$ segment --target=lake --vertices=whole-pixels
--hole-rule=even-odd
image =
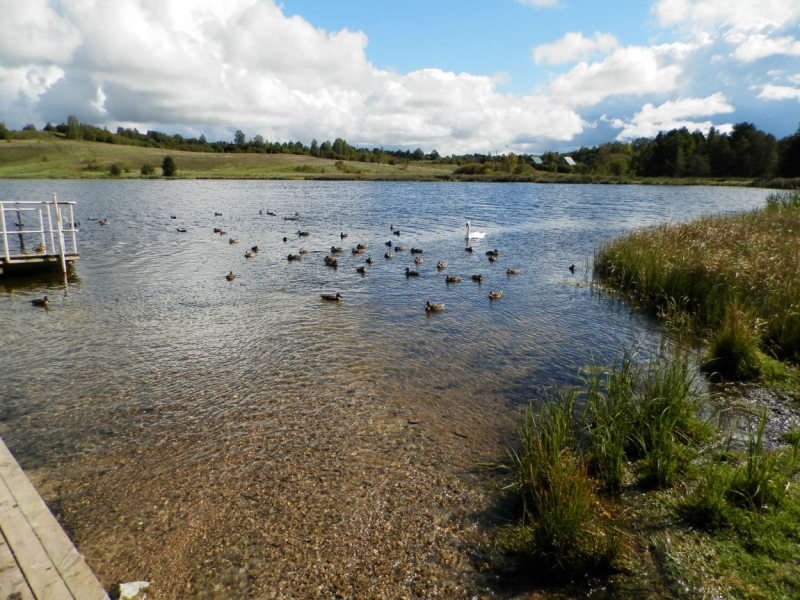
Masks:
[[[69,280],[0,281],[0,433],[103,582],[149,579],[164,597],[270,597],[368,593],[461,596],[486,586],[473,556],[496,502],[476,464],[503,456],[512,441],[520,407],[554,383],[569,382],[591,356],[604,361],[634,346],[646,357],[662,338],[658,323],[591,289],[591,255],[602,242],[637,227],[762,206],[767,191],[748,188],[580,185],[264,181],[1,181],[0,199],[75,200],[81,258]],[[465,222],[486,235],[465,251]],[[331,246],[343,246],[337,269],[323,264]],[[30,299],[48,294],[50,309],[33,308]],[[384,259],[386,241],[408,248]],[[443,312],[425,314],[427,301],[446,303]],[[341,292],[342,302],[325,302],[319,294]],[[309,250],[298,262],[286,258],[302,248]],[[462,276],[461,283],[445,284],[445,274]],[[369,246],[363,255],[349,252],[358,243]],[[500,258],[490,263],[485,253],[495,248]],[[257,256],[245,259],[245,250],[258,245]],[[489,291],[503,291],[501,300],[489,300]]]

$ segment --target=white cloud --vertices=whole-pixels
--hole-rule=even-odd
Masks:
[[[568,32],[560,39],[555,42],[539,45],[532,50],[532,58],[536,64],[560,64],[589,59],[593,55],[597,53],[605,54],[619,47],[616,37],[609,33],[595,33],[594,38],[585,38],[581,32]]]
[[[57,14],[49,5],[48,0],[0,0],[0,14],[2,15],[3,31],[0,37],[0,61],[5,67],[22,66],[41,61],[57,63],[68,62],[81,41],[81,37],[77,28],[67,19]]]
[[[800,73],[788,77],[787,78],[791,83],[800,84]]]
[[[800,2],[795,0],[701,0],[658,0],[652,9],[663,27],[682,26],[694,31],[707,31],[724,25],[726,29],[737,28],[759,31],[769,28],[775,29],[796,21],[800,12]]]
[[[550,87],[555,97],[570,106],[593,105],[610,96],[619,95],[639,95],[647,93],[662,93],[674,90],[676,86],[676,77],[683,71],[678,64],[661,64],[669,60],[686,56],[688,44],[672,44],[652,47],[630,46],[616,50],[602,61],[589,64],[581,62],[568,72],[554,79]]]
[[[800,41],[796,41],[791,37],[785,37],[771,38],[762,34],[755,34],[750,36],[742,43],[738,46],[734,52],[735,57],[745,62],[751,62],[771,55],[780,54],[794,56],[800,56]]]
[[[719,92],[705,98],[686,98],[673,101],[668,101],[658,106],[648,103],[628,121],[617,119],[610,120],[613,127],[623,129],[616,139],[621,140],[655,136],[661,131],[684,127],[692,131],[699,129],[706,131],[714,125],[709,121],[696,122],[689,118],[734,112],[734,108],[730,105],[724,95]],[[714,126],[722,131],[728,131],[731,127],[730,123]]]
[[[795,99],[800,101],[800,89],[786,86],[779,86],[768,84],[763,86],[762,90],[757,97],[760,98],[770,100],[778,100]]]
[[[558,5],[559,0],[517,0],[518,3],[529,6],[538,7],[553,7]]]

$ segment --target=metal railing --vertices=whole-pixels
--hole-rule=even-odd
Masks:
[[[59,201],[53,192],[53,200],[48,202],[26,201],[0,201],[0,233],[2,237],[2,256],[7,264],[17,260],[21,262],[39,256],[46,257],[59,256],[62,270],[67,273],[67,256],[78,256],[77,231],[73,210],[75,202]],[[6,218],[9,213],[16,215],[16,221],[10,222],[16,229],[12,231]],[[32,238],[40,243],[29,250],[26,244],[26,235],[29,241]],[[25,224],[25,220],[32,223],[32,228]]]

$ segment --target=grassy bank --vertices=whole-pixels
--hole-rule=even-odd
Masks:
[[[683,329],[706,338],[709,343],[707,369],[728,380],[760,378],[767,382],[793,375],[777,360],[796,365],[800,360],[800,191],[771,193],[764,208],[747,213],[702,218],[685,224],[658,226],[630,233],[603,246],[595,256],[595,275],[608,287],[621,293],[636,306],[664,318],[670,326]]]
[[[63,136],[47,132],[24,131],[15,133],[11,142],[0,142],[0,179],[98,179],[102,178],[135,179],[161,177],[161,164],[165,155],[173,156],[178,166],[177,178],[262,179],[376,180],[453,181],[498,183],[511,182],[526,183],[695,185],[736,186],[754,186],[753,179],[731,178],[641,178],[609,175],[556,173],[527,169],[521,174],[499,172],[483,175],[455,174],[456,165],[445,162],[413,161],[394,164],[330,160],[299,154],[228,153],[189,152],[95,142],[66,140]],[[153,175],[143,175],[141,169],[145,164],[153,167]],[[793,185],[782,179],[780,185]]]
[[[509,486],[520,499],[520,521],[503,529],[499,536],[500,570],[522,590],[546,589],[560,594],[601,597],[700,598],[708,597],[787,598],[800,594],[800,495],[791,483],[798,470],[800,435],[793,428],[785,433],[782,445],[766,449],[763,421],[752,423],[748,442],[736,448],[728,435],[697,417],[702,400],[695,392],[687,359],[678,352],[664,352],[644,366],[628,357],[610,366],[589,365],[575,387],[549,393],[537,411],[529,406],[524,416],[519,445],[510,462],[512,480]]]

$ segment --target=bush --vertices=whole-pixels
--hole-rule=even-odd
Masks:
[[[171,156],[165,156],[162,163],[162,172],[164,176],[169,177],[174,176],[177,172],[177,167],[175,162]]]
[[[148,163],[146,163],[140,168],[140,173],[145,176],[150,176],[154,174],[155,170],[153,166]]]
[[[114,163],[110,165],[109,171],[111,176],[116,177],[120,176],[122,172],[122,168],[118,163]]]

